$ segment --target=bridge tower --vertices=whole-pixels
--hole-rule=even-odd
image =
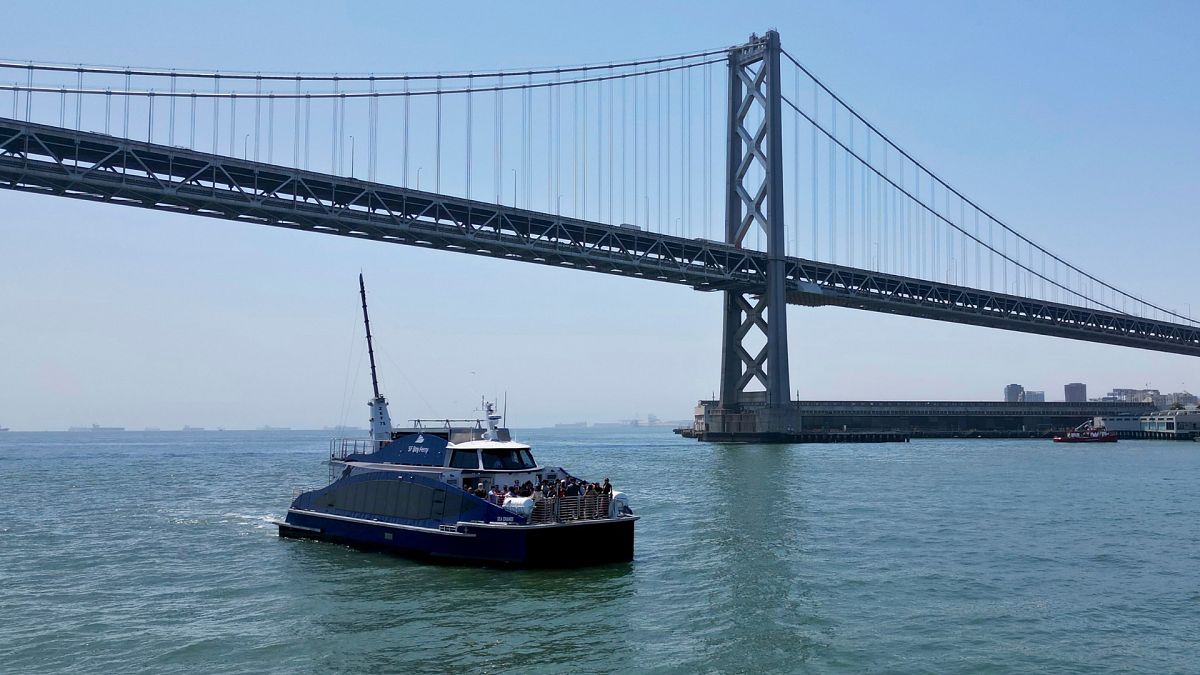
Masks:
[[[725,291],[720,401],[714,415],[709,416],[709,431],[737,433],[776,433],[799,430],[799,421],[791,412],[786,319],[786,284],[781,101],[780,34],[772,30],[762,37],[752,36],[749,42],[728,52],[729,77],[725,235],[726,243],[740,247],[757,227],[765,238],[768,261],[764,288],[758,293]],[[748,391],[757,382],[765,391]]]

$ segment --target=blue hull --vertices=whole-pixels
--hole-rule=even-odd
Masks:
[[[307,511],[290,510],[285,523],[279,523],[279,534],[284,537],[313,539],[344,544],[364,549],[377,550],[439,562],[524,567],[574,567],[632,561],[635,517],[546,525],[482,525],[462,524],[454,531],[400,525]]]

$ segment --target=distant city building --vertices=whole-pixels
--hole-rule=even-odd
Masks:
[[[1167,394],[1160,394],[1152,397],[1152,401],[1158,410],[1165,410],[1173,406],[1183,406],[1196,405],[1197,401],[1196,396],[1186,392],[1178,392]]]
[[[1016,403],[1021,401],[1024,390],[1023,386],[1018,384],[1009,384],[1004,389],[1004,401],[1010,403]]]
[[[1064,398],[1065,402],[1087,402],[1086,384],[1082,383],[1071,383],[1064,386]]]
[[[1135,403],[1150,403],[1158,410],[1165,410],[1175,405],[1184,406],[1196,406],[1200,401],[1197,396],[1187,392],[1162,393],[1156,389],[1131,389],[1115,388],[1099,401],[1110,402]]]
[[[1030,403],[1045,403],[1045,395],[1044,391],[1025,390],[1022,394],[1021,398],[1021,402]]]
[[[1146,402],[1153,402],[1153,397],[1161,395],[1158,389],[1135,389],[1115,388],[1103,399],[1119,402],[1133,402],[1137,403]]]

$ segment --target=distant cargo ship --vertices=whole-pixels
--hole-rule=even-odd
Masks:
[[[10,431],[10,429],[6,427],[0,427],[0,432],[6,432]]]
[[[93,424],[89,427],[83,427],[73,426],[68,428],[68,432],[118,432],[125,431],[125,427],[112,427],[100,426],[96,424]]]

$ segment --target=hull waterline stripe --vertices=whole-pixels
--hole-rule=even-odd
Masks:
[[[443,530],[366,519],[297,509],[289,509],[289,513],[295,513],[303,515],[383,527],[454,537],[474,537],[474,534],[447,531]],[[289,524],[288,527],[295,527]]]

